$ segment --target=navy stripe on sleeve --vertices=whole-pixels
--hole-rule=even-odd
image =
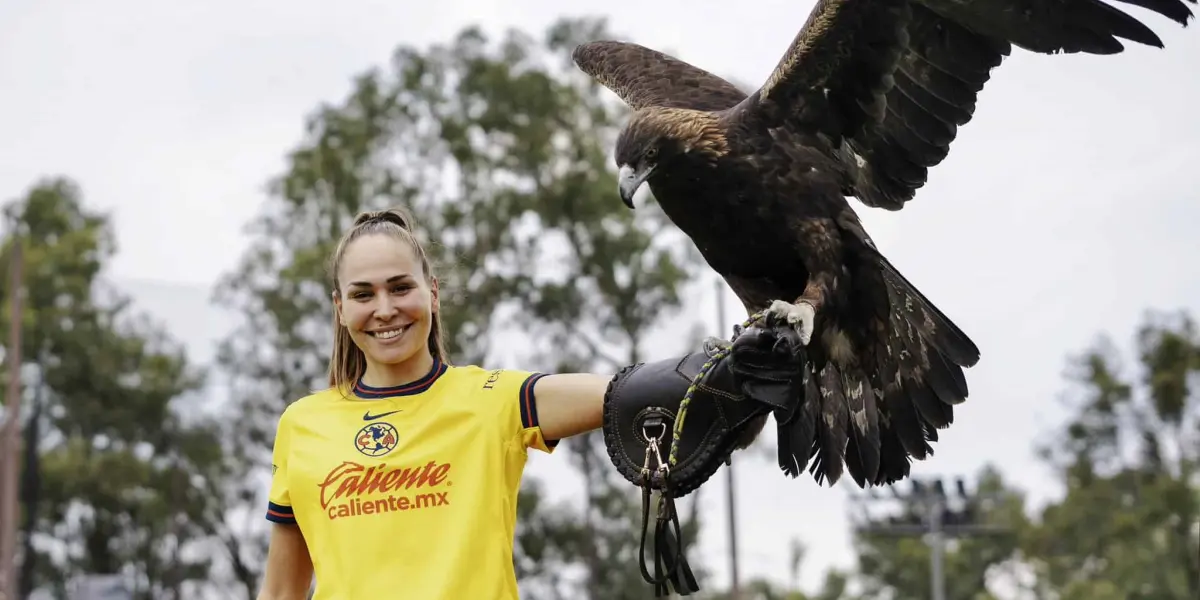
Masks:
[[[295,524],[296,521],[292,507],[277,504],[272,502],[268,502],[268,507],[265,518],[269,521],[282,524]]]
[[[535,384],[538,380],[547,375],[543,373],[534,373],[525,380],[520,388],[519,399],[522,427],[526,429],[540,426],[540,422],[537,413],[536,397],[534,389]],[[558,444],[559,440],[552,440],[543,438],[547,447],[552,449]]]
[[[532,373],[521,385],[518,399],[520,406],[520,415],[522,426],[525,429],[537,427],[539,423],[537,412],[534,388],[536,381],[545,376],[543,373]]]

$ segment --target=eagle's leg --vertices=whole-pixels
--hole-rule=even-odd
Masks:
[[[808,346],[814,334],[816,315],[822,311],[838,284],[838,274],[843,272],[844,264],[841,227],[836,219],[827,217],[795,216],[787,218],[786,228],[795,232],[793,247],[788,249],[787,257],[799,257],[802,264],[794,266],[778,276],[786,277],[792,281],[776,281],[775,289],[784,288],[794,289],[800,275],[806,279],[801,295],[790,302],[774,298],[766,311],[767,321],[783,321],[795,328],[803,345]],[[803,272],[796,268],[803,266]]]
[[[792,303],[777,299],[773,301],[766,311],[768,317],[785,321],[796,329],[803,344],[807,345],[811,339],[814,330],[815,318],[817,312],[824,303],[826,287],[821,276],[809,280],[802,295]]]
[[[786,322],[797,330],[802,344],[807,345],[810,341],[813,329],[816,309],[812,302],[800,297],[794,304],[778,299],[773,301],[767,310],[767,316]]]

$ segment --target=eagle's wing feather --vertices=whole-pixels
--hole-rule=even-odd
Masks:
[[[907,44],[908,1],[904,0],[865,2],[842,0],[818,0],[808,19],[772,72],[757,92],[740,105],[744,119],[769,127],[791,126],[797,130],[823,133],[833,139],[853,137],[881,122],[885,113],[884,96],[891,87],[894,65]]]
[[[729,82],[711,73],[663,53],[633,43],[613,41],[595,41],[582,44],[573,50],[572,59],[581,70],[615,93],[635,110],[649,106],[714,111],[724,110],[740,103],[748,95]]]
[[[893,84],[882,96],[883,118],[865,124],[850,137],[838,153],[851,176],[850,193],[867,206],[898,210],[926,183],[929,169],[946,159],[959,127],[969,122],[974,114],[977,98],[990,77],[990,73],[1011,51],[1011,45],[975,33],[919,5],[913,5],[907,23],[908,45],[897,61],[891,79]]]
[[[869,206],[899,211],[927,181],[928,169],[945,160],[959,127],[971,121],[979,93],[1013,45],[1038,53],[1079,52],[1110,54],[1123,50],[1120,38],[1161,48],[1161,40],[1142,22],[1099,0],[1063,0],[1053,3],[1024,0],[902,0],[866,2],[847,0],[819,0],[805,25],[762,87],[741,104],[742,118],[768,126],[789,127],[805,133],[823,135],[834,147],[847,172],[846,192]],[[1183,24],[1193,15],[1183,0],[1117,0],[1146,8]]]

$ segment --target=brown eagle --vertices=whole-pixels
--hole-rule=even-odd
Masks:
[[[717,76],[668,55],[632,43],[597,41],[578,46],[572,56],[577,66],[619,96],[635,110],[616,143],[620,198],[632,209],[634,193],[646,182],[668,217],[693,241],[709,265],[725,279],[751,314],[761,311],[795,325],[807,349],[807,396],[794,415],[775,415],[780,434],[779,463],[786,473],[796,477],[810,461],[813,478],[836,483],[845,467],[859,487],[891,483],[908,476],[911,458],[923,459],[969,393],[963,370],[979,361],[978,347],[879,252],[847,200],[851,195],[867,206],[899,211],[926,181],[928,169],[944,160],[958,128],[971,120],[979,91],[1014,46],[1038,53],[1081,52],[1109,55],[1123,51],[1121,39],[1162,48],[1161,39],[1140,21],[1099,0],[820,0],[767,81],[750,96]],[[1120,0],[1151,10],[1186,26],[1192,14],[1182,0]]]

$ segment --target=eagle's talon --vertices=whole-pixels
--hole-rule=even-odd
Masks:
[[[803,345],[808,345],[814,329],[815,308],[809,301],[799,300],[795,305],[781,300],[774,300],[766,312],[766,319],[768,323],[774,320],[784,321],[795,328]]]

